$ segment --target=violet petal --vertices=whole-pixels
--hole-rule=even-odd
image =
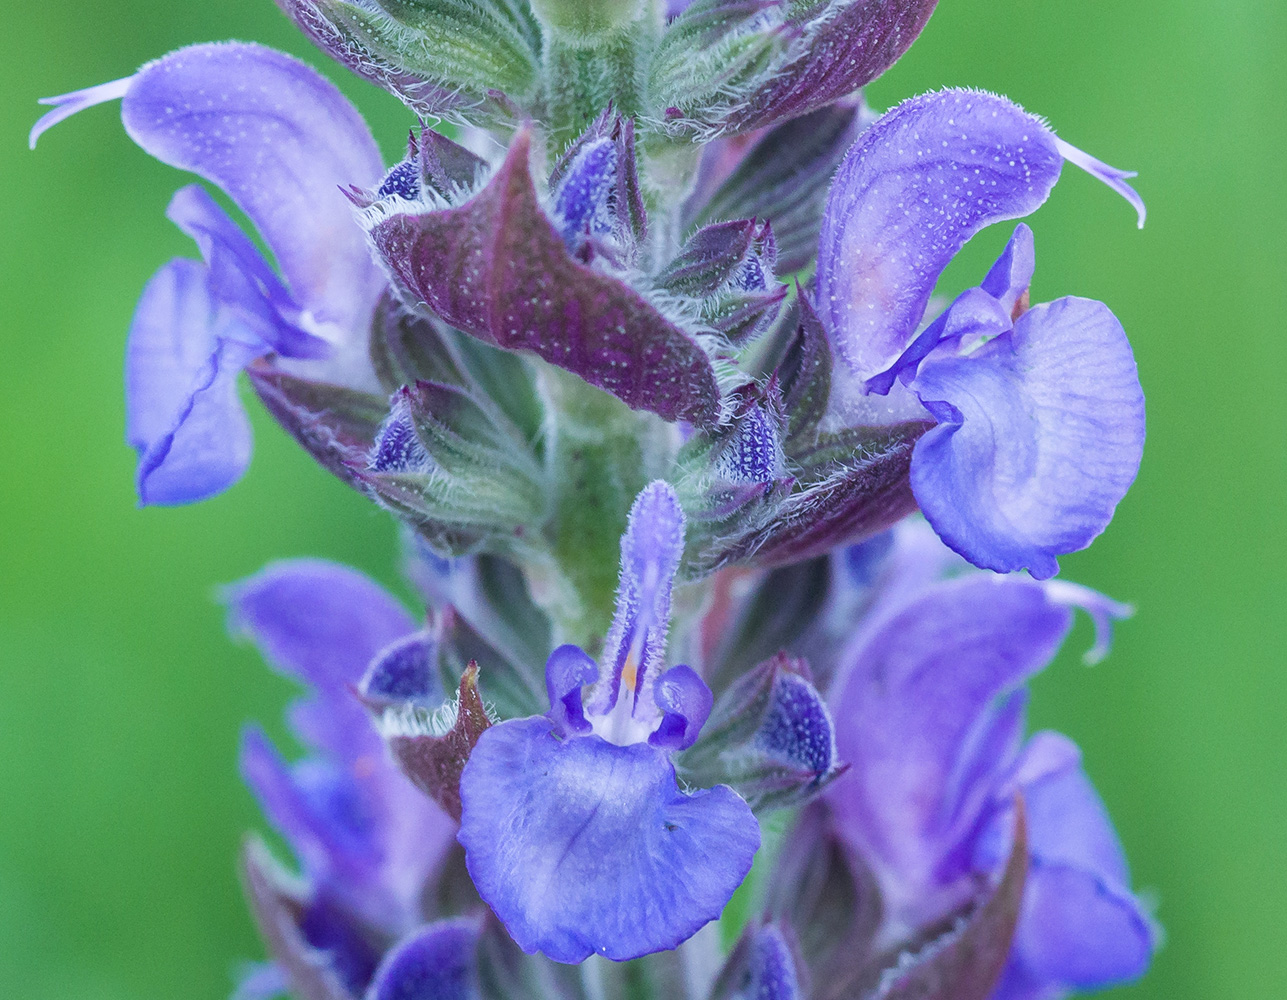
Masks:
[[[1003,97],[951,89],[907,100],[877,121],[855,142],[832,183],[819,244],[817,302],[842,367],[861,380],[879,373],[899,356],[920,320],[942,270],[966,241],[988,224],[1031,214],[1046,198],[1061,172],[1062,159],[1046,126]]]
[[[758,825],[746,804],[726,786],[689,794],[679,791],[668,752],[643,744],[615,746],[594,735],[557,740],[547,718],[504,721],[483,734],[462,776],[463,817],[458,839],[465,849],[469,871],[478,890],[521,948],[563,962],[579,962],[595,954],[622,961],[676,946],[718,915],[748,871],[760,841]]]
[[[137,488],[141,504],[171,505],[193,502],[211,497],[235,483],[248,467],[252,447],[250,426],[237,394],[237,375],[250,361],[267,350],[251,329],[213,297],[209,285],[210,272],[198,262],[177,258],[161,268],[146,286],[132,321],[126,352],[126,440],[139,453]]]
[[[384,957],[365,1000],[475,1000],[480,996],[477,978],[478,921],[469,918],[433,922],[400,942]]]
[[[1085,548],[1107,525],[1138,471],[1144,439],[1144,401],[1129,343],[1119,323],[1103,303],[1069,297],[1032,308],[1019,318],[1012,333],[996,338],[972,354],[924,364],[912,387],[922,402],[941,423],[918,441],[911,467],[912,490],[928,520],[951,547],[977,565],[1003,572],[1026,568],[1042,580],[1057,572],[1057,555]]]
[[[1101,799],[1081,769],[1080,755],[1072,742],[1058,733],[1043,732],[1033,735],[1016,766],[1013,786],[1022,791],[1028,814],[1031,867],[1016,943],[1016,961],[1030,974],[1062,989],[1097,989],[1136,978],[1147,969],[1156,942],[1151,922],[1138,900],[1131,894],[1126,859]],[[1009,850],[1013,812],[1008,799],[1004,799],[974,849],[976,864],[991,870]]]
[[[385,648],[416,631],[416,624],[402,607],[379,586],[354,569],[320,560],[302,559],[271,563],[258,574],[228,588],[229,631],[253,638],[272,667],[312,686],[317,696],[292,714],[301,737],[348,760],[372,752],[383,758],[383,750],[350,686],[359,684],[370,662]]]
[[[962,874],[942,871],[943,861],[956,849],[978,819],[962,812],[958,804],[971,799],[981,809],[977,790],[962,787],[959,762],[974,748],[997,744],[984,733],[996,730],[993,701],[1011,692],[1050,661],[1072,625],[1071,611],[1051,601],[1042,586],[1030,580],[975,575],[929,586],[882,615],[879,624],[847,651],[833,699],[839,757],[853,766],[826,793],[840,831],[881,876],[882,889],[891,912],[920,903],[926,892]],[[1007,761],[994,759],[974,771],[974,781],[993,789]]]
[[[332,84],[297,59],[261,46],[241,43],[216,43],[186,47],[146,65],[136,75],[122,101],[122,118],[129,135],[151,155],[175,167],[192,171],[220,186],[247,213],[273,251],[294,296],[305,307],[348,332],[362,332],[383,282],[339,185],[376,186],[384,171],[379,152],[362,117]]]

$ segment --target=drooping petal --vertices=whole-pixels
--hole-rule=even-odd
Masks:
[[[251,726],[242,735],[241,772],[271,824],[289,842],[310,881],[325,882],[358,895],[374,886],[383,857],[377,823],[354,780],[342,769],[319,761],[306,761],[289,768],[260,729]]]
[[[653,709],[652,687],[660,672],[669,625],[671,590],[684,548],[685,518],[677,495],[671,485],[659,480],[644,488],[634,502],[621,543],[621,569],[613,623],[604,644],[602,661],[604,676],[594,692],[589,710],[602,715],[617,703],[619,689],[623,683],[637,694],[636,717],[647,722]]]
[[[860,136],[841,165],[829,194],[819,246],[817,298],[821,315],[843,366],[857,379],[866,379],[884,370],[901,353],[920,320],[942,270],[968,239],[989,224],[1030,214],[1045,200],[1059,176],[1062,159],[1048,128],[1005,98],[974,92],[951,90],[910,99],[887,114]]]
[[[139,455],[137,487],[141,504],[184,504],[213,496],[236,482],[248,466],[252,447],[250,426],[237,394],[236,377],[249,362],[266,350],[253,331],[211,296],[208,270],[198,262],[178,258],[161,268],[147,284],[133,318],[126,351],[126,439]]]
[[[324,358],[331,352],[330,344],[292,323],[288,317],[298,314],[299,308],[274,271],[248,237],[202,187],[194,184],[180,189],[173,197],[167,209],[167,216],[198,244],[210,274],[209,282],[213,297],[237,311],[240,318],[275,352],[291,358]]]
[[[1058,989],[1095,989],[1136,978],[1146,970],[1156,943],[1151,920],[1131,892],[1125,857],[1103,804],[1081,768],[1079,752],[1069,739],[1057,733],[1043,732],[1032,737],[1015,769],[1014,785],[1021,789],[1029,813],[1031,868],[1017,935],[1015,961],[1032,977]],[[1012,813],[1007,805],[997,810],[975,848],[975,864],[990,870],[1008,850]]]
[[[1072,612],[1050,600],[1042,586],[1026,579],[974,575],[929,586],[881,616],[880,624],[847,652],[833,702],[839,758],[852,765],[826,792],[841,834],[861,851],[880,877],[890,913],[928,903],[934,890],[963,874],[943,868],[976,825],[983,802],[976,786],[994,789],[1008,763],[1004,751],[1014,720],[993,711],[994,704],[1047,664],[1071,628]],[[972,757],[983,766],[962,765]]]
[[[1130,346],[1119,323],[1103,303],[1069,297],[1030,309],[1017,320],[1013,333],[995,338],[971,355],[933,361],[923,366],[912,388],[939,423],[916,444],[911,467],[911,488],[928,520],[947,544],[977,565],[1003,572],[1026,568],[1042,580],[1057,572],[1056,556],[1086,547],[1107,525],[1138,470],[1144,439],[1144,402]]]
[[[382,282],[339,185],[376,186],[384,172],[379,152],[361,116],[336,88],[308,66],[289,56],[254,44],[220,43],[189,46],[146,65],[134,76],[121,106],[126,131],[147,152],[172,166],[191,171],[220,186],[247,213],[273,251],[294,296],[304,306],[347,331],[363,331]]]
[[[384,958],[367,994],[367,1000],[472,1000],[479,996],[476,966],[476,954],[479,932],[478,922],[472,919],[441,920],[425,927],[397,944]]]
[[[746,804],[725,786],[688,795],[679,791],[668,752],[643,744],[616,746],[592,735],[558,741],[547,718],[503,722],[482,734],[460,783],[464,810],[459,836],[475,886],[521,948],[563,962],[580,962],[594,953],[620,961],[676,946],[719,914],[747,872],[760,841],[758,825]]]
[[[404,609],[377,584],[353,569],[320,560],[302,559],[272,563],[258,574],[227,589],[230,631],[253,639],[273,667],[312,686],[318,696],[292,714],[302,737],[348,760],[374,752],[382,761],[384,752],[360,704],[349,688],[360,683],[372,659],[392,643],[416,631],[416,625]]]
[[[296,819],[274,820],[281,830],[296,826],[309,829],[318,843],[363,844],[325,852],[330,859],[362,859],[338,866],[336,887],[369,921],[399,931],[417,920],[422,884],[449,841],[453,825],[444,812],[394,767],[355,690],[373,659],[416,630],[410,616],[377,585],[355,570],[320,560],[292,560],[271,564],[257,575],[227,589],[229,630],[252,638],[272,667],[311,686],[311,694],[290,706],[292,728],[319,754],[285,772],[273,754],[248,752],[244,765],[272,817],[268,794]]]

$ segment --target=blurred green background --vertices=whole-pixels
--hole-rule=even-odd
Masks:
[[[139,289],[160,262],[194,250],[161,215],[172,191],[189,179],[148,159],[123,136],[114,106],[96,109],[53,131],[29,154],[25,134],[39,112],[34,99],[127,75],[141,62],[189,42],[232,37],[263,41],[324,65],[268,2],[180,4],[158,0],[40,5],[4,0],[0,51],[0,175],[7,204],[0,248],[3,472],[0,491],[0,997],[28,1000],[205,1000],[226,996],[233,962],[261,954],[240,900],[232,862],[241,832],[260,822],[234,767],[238,728],[247,719],[276,720],[290,687],[267,673],[251,650],[227,643],[213,589],[276,557],[315,554],[352,562],[394,584],[392,523],[318,469],[262,418],[251,474],[229,494],[189,510],[135,509],[131,455],[122,441],[121,362],[124,333]],[[1137,168],[1151,215],[1143,233],[1122,201],[1071,168],[1035,221],[1040,259],[1034,301],[1075,293],[1109,301],[1131,334],[1149,401],[1150,438],[1139,482],[1094,550],[1066,559],[1065,574],[1138,604],[1107,663],[1087,671],[1072,650],[1035,685],[1035,722],[1075,736],[1132,857],[1137,884],[1154,895],[1169,938],[1149,977],[1113,997],[1278,1000],[1287,994],[1287,585],[1287,340],[1275,315],[1287,274],[1287,6],[1279,0],[943,0],[920,42],[869,94],[877,107],[944,84],[1001,91],[1049,118],[1064,137],[1115,165]],[[364,110],[391,155],[411,121],[393,99],[324,66]],[[975,278],[1009,230],[1001,226],[968,250],[959,283]]]

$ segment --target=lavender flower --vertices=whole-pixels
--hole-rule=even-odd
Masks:
[[[143,149],[164,162],[195,173],[221,187],[256,226],[277,260],[284,282],[224,211],[198,186],[183,188],[171,204],[168,215],[201,247],[204,264],[177,257],[158,272],[146,287],[131,326],[126,365],[128,440],[139,453],[138,490],[141,503],[178,504],[206,498],[227,488],[242,475],[250,458],[250,430],[235,393],[236,375],[255,358],[273,354],[285,360],[286,369],[359,387],[375,386],[365,349],[366,330],[383,283],[337,185],[379,182],[384,167],[366,124],[339,91],[299,61],[260,46],[226,43],[188,47],[147,65],[130,78],[46,101],[58,105],[32,128],[31,145],[52,125],[94,104],[120,98],[125,130]]]
[[[1143,401],[1131,352],[1120,325],[1103,304],[1070,298],[1028,310],[1027,291],[1033,269],[1032,233],[1022,226],[979,288],[966,293],[909,345],[940,274],[957,250],[985,224],[1029,214],[1045,200],[1066,157],[1122,190],[1144,218],[1143,204],[1115,171],[1059,141],[1040,121],[1003,99],[980,93],[950,91],[907,101],[870,128],[849,152],[831,189],[819,249],[818,294],[820,313],[837,359],[828,413],[847,425],[930,414],[939,424],[916,443],[911,472],[912,494],[942,538],[977,565],[1003,571],[1027,567],[1042,579],[1056,572],[1055,555],[1085,546],[1103,529],[1138,470],[1144,434]],[[867,392],[889,394],[874,401]]]
[[[1136,476],[1144,435],[1143,398],[1126,334],[1105,305],[1073,297],[1031,305],[1034,234],[1022,223],[984,279],[932,316],[929,298],[950,260],[984,226],[1029,215],[1050,195],[1066,160],[1092,173],[1145,212],[1127,177],[1059,139],[1046,124],[1002,97],[956,89],[914,98],[879,116],[853,94],[905,52],[932,14],[935,0],[279,0],[279,6],[324,53],[402,99],[422,120],[401,161],[386,169],[366,124],[334,87],[289,56],[241,43],[190,46],[117,81],[51,99],[30,140],[78,110],[119,98],[125,131],[148,153],[219,187],[255,226],[271,262],[202,186],[182,187],[167,212],[201,252],[166,264],[144,289],[126,344],[127,437],[137,451],[140,502],[177,505],[218,494],[245,472],[252,444],[236,385],[243,370],[269,412],[319,463],[401,521],[411,577],[429,607],[422,624],[360,573],[312,560],[275,564],[229,591],[231,626],[312,691],[289,714],[308,756],[289,765],[254,727],[243,737],[242,772],[298,864],[294,874],[252,839],[242,860],[247,896],[272,960],[242,977],[239,1000],[293,992],[307,1000],[641,997],[692,1000],[1040,1000],[1139,976],[1157,944],[1110,823],[1066,737],[1023,734],[1024,684],[1051,660],[1080,606],[1096,620],[1098,658],[1122,606],[1054,576],[1059,556],[1091,544]],[[741,885],[752,913],[726,956],[709,931]]]
[[[727,786],[687,794],[678,788],[670,754],[693,745],[711,710],[712,696],[702,679],[687,665],[662,670],[673,580],[683,548],[684,520],[673,490],[661,482],[648,487],[635,502],[623,543],[616,615],[599,665],[577,646],[560,646],[545,667],[551,710],[543,717],[503,722],[483,734],[461,779],[462,824],[459,836],[477,889],[525,951],[541,951],[557,961],[577,962],[597,953],[619,961],[677,945],[718,915],[748,871],[760,841],[758,825],[748,806]]]
[[[310,685],[312,695],[291,708],[292,728],[313,754],[297,764],[286,766],[259,729],[248,729],[243,739],[242,771],[268,816],[299,858],[304,880],[291,933],[297,932],[306,948],[331,954],[326,968],[350,989],[360,993],[372,976],[380,954],[368,941],[372,930],[400,936],[418,925],[424,884],[450,843],[452,822],[388,762],[384,746],[352,691],[374,661],[404,644],[417,630],[411,618],[373,583],[351,570],[321,562],[304,560],[277,564],[229,590],[230,629],[253,639],[276,668]],[[259,901],[261,923],[274,923],[266,902],[287,891],[272,885],[282,882],[264,856],[254,856],[251,896]]]
[[[878,938],[886,947],[917,939],[918,928],[930,926],[975,898],[978,877],[999,874],[1012,850],[1016,797],[1026,804],[1028,871],[1013,950],[995,999],[1060,996],[1072,989],[1093,989],[1136,978],[1146,969],[1157,941],[1151,919],[1132,893],[1125,858],[1104,808],[1083,772],[1077,747],[1060,733],[1040,732],[1023,741],[1024,683],[1046,666],[1070,631],[1073,607],[1086,607],[1104,634],[1095,653],[1106,652],[1109,623],[1130,611],[1083,587],[979,574],[925,582],[934,565],[912,555],[922,566],[893,567],[897,588],[879,599],[842,657],[833,695],[839,753],[852,769],[825,792],[836,833],[859,854],[879,885],[882,914]]]

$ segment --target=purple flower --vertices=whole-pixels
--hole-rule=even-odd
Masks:
[[[556,648],[545,668],[551,709],[546,715],[502,722],[483,732],[461,777],[462,821],[458,837],[476,888],[522,949],[563,962],[577,962],[595,954],[622,961],[676,946],[718,915],[746,874],[760,842],[758,824],[746,803],[726,785],[687,794],[678,788],[671,754],[692,745],[711,710],[712,694],[691,667],[663,669],[672,583],[684,546],[684,520],[675,492],[662,481],[647,487],[635,501],[624,538],[616,614],[599,665],[576,645]]]
[[[365,355],[367,326],[384,281],[367,250],[364,237],[338,185],[377,185],[384,171],[378,150],[358,111],[328,82],[296,59],[254,44],[224,43],[190,46],[146,65],[130,78],[42,101],[57,106],[32,128],[31,145],[52,125],[92,105],[120,97],[125,130],[144,150],[164,162],[195,173],[221,188],[254,224],[276,259],[281,279],[237,225],[199,186],[183,188],[167,213],[199,245],[204,262],[178,258],[163,266],[147,285],[134,316],[126,352],[127,438],[139,454],[137,489],[143,504],[180,504],[208,498],[239,479],[251,457],[250,427],[236,395],[236,376],[251,360],[271,354],[283,360],[282,368],[364,388],[376,385]]]
[[[825,795],[836,831],[864,860],[879,884],[883,908],[880,941],[895,946],[974,899],[978,876],[999,874],[1010,853],[1016,795],[1021,793],[1027,810],[1029,868],[1019,923],[999,998],[1036,998],[1125,981],[1143,974],[1156,943],[1153,925],[1131,890],[1126,862],[1106,811],[1081,769],[1078,751],[1066,737],[1044,731],[1023,742],[1024,683],[1051,660],[1071,627],[1074,606],[1087,609],[1101,632],[1129,610],[1077,585],[977,574],[929,583],[894,565],[894,589],[877,601],[843,658],[833,694],[839,754],[852,768]]]
[[[977,92],[947,91],[908,100],[862,134],[843,161],[830,192],[818,249],[817,309],[835,358],[826,426],[866,426],[932,417],[938,424],[916,442],[909,475],[915,500],[944,541],[977,565],[1003,572],[1026,567],[1040,579],[1057,572],[1057,555],[1085,547],[1105,526],[1138,470],[1144,434],[1143,398],[1130,348],[1121,326],[1103,304],[1071,297],[1028,309],[1027,291],[1033,268],[1032,234],[1022,225],[980,286],[965,293],[916,337],[939,275],[964,243],[987,224],[1030,214],[1046,199],[1067,158],[1125,194],[1144,220],[1143,205],[1118,172],[1063,143],[1040,121],[1005,99]]]
[[[258,728],[248,728],[243,741],[242,771],[273,826],[284,836],[300,862],[306,886],[300,908],[299,931],[312,948],[328,953],[345,983],[363,985],[373,972],[375,959],[355,926],[374,928],[385,934],[404,934],[420,922],[423,886],[449,845],[454,823],[390,763],[383,743],[354,691],[372,664],[407,663],[406,647],[417,626],[401,607],[373,582],[353,570],[321,561],[299,560],[274,564],[228,591],[230,630],[251,637],[274,668],[309,685],[312,694],[290,707],[291,728],[311,752],[304,760],[287,765]]]

